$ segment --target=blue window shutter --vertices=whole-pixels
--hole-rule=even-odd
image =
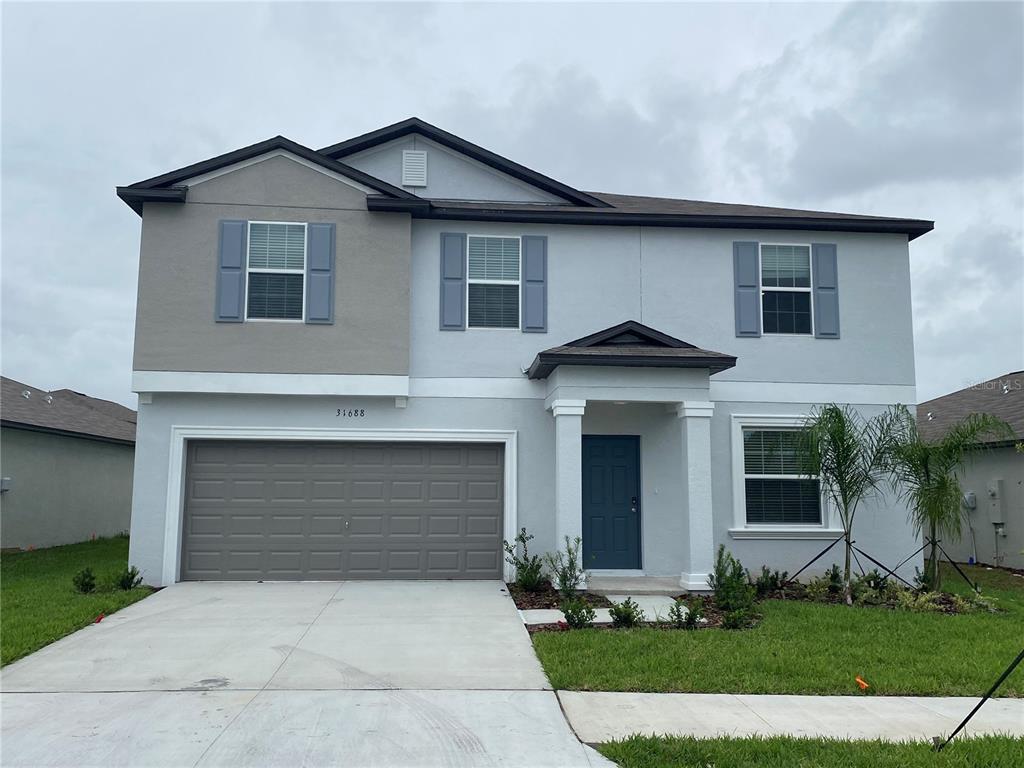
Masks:
[[[547,236],[522,236],[521,301],[521,327],[523,332],[542,333],[547,332]]]
[[[440,330],[460,331],[465,329],[466,325],[465,303],[466,299],[466,235],[462,233],[441,233],[440,273]]]
[[[218,269],[216,285],[216,297],[215,318],[217,322],[240,322],[244,320],[245,275],[247,228],[247,221],[221,220],[219,224],[218,253]]]
[[[837,246],[833,244],[811,244],[813,281],[815,337],[820,338],[840,338],[838,290]]]
[[[736,334],[739,337],[759,337],[761,332],[760,282],[758,250],[758,242],[733,242],[734,266],[734,279]]]
[[[306,280],[306,323],[315,324],[334,324],[334,274],[335,248],[335,223],[309,223],[307,227]]]

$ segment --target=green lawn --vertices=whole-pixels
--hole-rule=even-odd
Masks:
[[[149,595],[152,591],[145,586],[126,592],[110,584],[128,564],[128,538],[117,537],[52,548],[0,555],[0,664],[5,665],[93,622],[101,612],[108,615]],[[90,567],[97,578],[97,590],[90,594],[80,594],[72,586],[72,576],[85,567]]]
[[[939,754],[932,751],[931,745],[923,742],[890,743],[875,741],[841,741],[784,737],[732,739],[728,738],[700,739],[685,737],[634,737],[601,745],[598,750],[624,768],[977,768],[1008,768],[1019,766],[1024,749],[1024,740],[1005,737],[981,737],[954,741]]]
[[[911,613],[872,607],[852,607],[791,601],[767,601],[757,606],[764,618],[757,628],[742,631],[716,630],[681,631],[646,628],[614,631],[593,629],[533,634],[534,646],[554,688],[580,690],[710,692],[769,694],[861,694],[854,678],[860,674],[871,686],[867,695],[981,695],[1020,651],[1024,634],[1024,579],[1004,572],[971,567],[968,574],[981,583],[984,595],[996,597],[1003,612],[954,615]],[[1024,664],[1003,683],[999,696],[1024,696]],[[969,589],[951,569],[943,586],[952,592]]]

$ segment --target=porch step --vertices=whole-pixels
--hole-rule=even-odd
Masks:
[[[672,597],[685,593],[685,589],[680,586],[678,578],[672,577],[624,576],[611,576],[590,574],[587,580],[587,591],[602,595],[629,595],[633,596],[646,595],[662,595]]]

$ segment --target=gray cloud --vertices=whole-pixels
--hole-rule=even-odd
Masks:
[[[495,5],[301,4],[207,4],[6,4],[3,28],[2,368],[3,373],[49,389],[67,386],[133,404],[129,390],[139,219],[113,196],[113,188],[280,133],[312,146],[324,145],[414,114],[569,183],[589,189],[936,218],[937,230],[911,244],[919,394],[926,398],[1024,365],[1022,218],[1024,108],[1022,10],[1019,4],[700,5]]]

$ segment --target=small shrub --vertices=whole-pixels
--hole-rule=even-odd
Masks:
[[[938,612],[942,610],[940,600],[942,596],[934,592],[918,592],[908,589],[903,589],[896,592],[895,609],[918,613]]]
[[[569,627],[575,629],[585,628],[591,625],[596,615],[595,609],[586,601],[578,597],[574,597],[562,601],[560,608],[565,617],[565,620]]]
[[[519,531],[513,542],[504,541],[503,545],[506,553],[505,561],[514,567],[516,572],[515,584],[527,592],[537,592],[544,583],[543,570],[543,560],[538,556],[528,554],[528,542],[533,539],[534,535],[528,535],[525,527]],[[519,553],[520,547],[522,551],[521,557]]]
[[[637,626],[644,621],[644,613],[634,601],[628,596],[624,601],[617,603],[613,602],[609,610],[611,617],[613,626],[619,628],[628,628]]]
[[[788,572],[776,570],[771,572],[764,564],[761,569],[760,575],[755,578],[748,572],[749,581],[753,584],[758,600],[769,594],[780,591],[787,580]]]
[[[855,604],[879,605],[889,601],[892,596],[888,575],[883,575],[875,569],[859,577],[855,577],[851,584],[851,594]]]
[[[838,565],[834,564],[825,574],[828,584],[828,589],[829,593],[834,595],[839,594],[843,591],[844,583],[843,575]]]
[[[685,628],[689,614],[689,610],[685,601],[681,599],[676,599],[674,603],[667,611],[667,618],[668,622],[677,629],[681,629]]]
[[[825,601],[831,593],[830,588],[830,583],[828,577],[818,577],[812,579],[805,584],[805,592],[808,599],[817,602]]]
[[[720,545],[716,555],[714,570],[708,577],[708,584],[713,591],[716,606],[725,613],[732,611],[751,611],[754,602],[755,590],[748,580],[746,572],[741,563],[725,549],[724,545]]]
[[[578,535],[575,539],[565,536],[565,550],[546,554],[545,560],[550,570],[554,584],[557,590],[565,600],[575,596],[584,580],[586,571],[580,566],[582,540]]]
[[[684,619],[683,628],[689,630],[693,630],[698,628],[704,616],[704,601],[702,597],[697,596],[692,599],[689,605],[688,610]]]
[[[754,617],[752,610],[748,609],[739,609],[730,611],[724,613],[722,619],[722,627],[725,629],[744,629],[750,626],[753,621]]]
[[[134,566],[130,566],[125,568],[118,577],[117,581],[117,585],[121,590],[128,591],[137,587],[141,584],[142,578],[138,568]]]
[[[932,577],[927,572],[923,572],[915,566],[915,575],[913,580],[913,584],[916,591],[921,592],[929,592],[933,591]]]
[[[75,588],[78,592],[85,594],[93,592],[96,587],[96,578],[91,568],[85,568],[74,575],[72,581]]]

